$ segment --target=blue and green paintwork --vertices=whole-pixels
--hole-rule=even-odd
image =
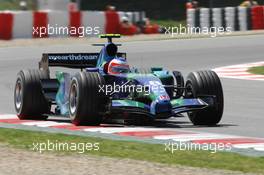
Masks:
[[[114,93],[110,95],[111,99],[110,105],[111,103],[110,109],[118,109],[122,108],[121,112],[125,112],[125,109],[131,109],[135,110],[140,109],[145,111],[145,113],[149,113],[152,117],[157,118],[158,114],[166,113],[168,118],[175,114],[191,111],[197,109],[201,109],[209,105],[200,99],[186,99],[183,97],[177,99],[173,99],[173,93],[169,93],[167,89],[162,85],[174,85],[174,79],[172,73],[162,68],[151,68],[151,72],[148,74],[140,74],[136,68],[131,68],[131,72],[124,74],[110,75],[105,72],[103,68],[106,63],[114,59],[119,59],[126,60],[126,58],[122,58],[115,56],[108,56],[106,49],[107,45],[114,43],[110,42],[106,43],[102,49],[97,60],[97,65],[93,68],[88,68],[83,71],[90,72],[98,72],[105,78],[106,84],[110,85],[114,83],[121,86],[126,82],[136,86],[147,86],[151,87],[155,85],[159,85],[159,89],[150,89],[148,95],[144,92],[139,93],[137,92],[122,92]],[[68,115],[68,100],[71,77],[70,73],[61,72],[57,72],[56,77],[60,85],[56,97],[56,102],[58,106],[59,110],[62,115]]]

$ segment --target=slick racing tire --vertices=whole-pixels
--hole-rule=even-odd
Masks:
[[[18,74],[15,86],[14,95],[14,101],[15,109],[17,113],[17,116],[21,119],[25,119],[42,120],[47,118],[47,116],[43,116],[43,114],[48,114],[50,111],[50,104],[46,99],[43,93],[40,80],[43,79],[49,79],[49,75],[48,72],[39,70],[21,70]]]
[[[102,115],[99,114],[99,112],[102,112],[105,108],[107,101],[106,96],[102,91],[101,93],[99,88],[103,86],[105,84],[105,80],[104,79],[99,73],[95,72],[79,72],[72,78],[71,83],[69,97],[69,112],[72,123],[76,125],[99,125],[102,121]]]
[[[197,72],[193,72],[188,75],[186,83],[186,89],[185,96],[188,98],[195,98],[204,96],[208,95],[212,95],[215,96],[215,101],[213,106],[210,106],[202,110],[191,112],[188,113],[188,116],[191,122],[195,125],[215,125],[219,123],[222,117],[224,105],[224,100],[222,86],[220,80],[218,76],[215,72],[211,71],[199,71]]]

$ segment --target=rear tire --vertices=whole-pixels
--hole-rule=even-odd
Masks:
[[[49,79],[49,75],[47,72],[39,70],[23,70],[18,73],[14,92],[14,99],[15,109],[17,113],[17,116],[21,119],[27,119],[42,120],[47,118],[47,116],[43,116],[43,114],[48,114],[50,111],[50,104],[46,99],[43,93],[40,80],[43,79]]]
[[[78,125],[99,125],[102,121],[102,115],[99,114],[100,110],[102,112],[105,108],[107,101],[106,97],[103,93],[99,92],[99,86],[102,86],[101,87],[105,84],[105,80],[104,79],[99,73],[95,72],[79,72],[73,77],[71,81],[71,85],[69,97],[69,111],[71,120],[73,124]]]
[[[211,106],[202,110],[193,112],[189,112],[188,115],[189,118],[194,125],[215,125],[219,123],[222,117],[224,106],[224,100],[222,87],[221,82],[218,76],[215,72],[211,71],[199,71],[197,72],[193,72],[188,75],[186,83],[186,89],[185,96],[188,98],[196,98],[200,96],[207,95],[214,95],[216,98],[216,102],[214,106]]]

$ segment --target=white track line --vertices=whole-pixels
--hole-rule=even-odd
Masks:
[[[98,132],[106,134],[113,134],[129,132],[135,132],[137,133],[149,131],[174,131],[177,133],[174,135],[158,135],[152,136],[153,139],[164,140],[172,140],[178,142],[185,142],[200,141],[207,140],[209,144],[211,140],[217,140],[219,139],[224,141],[226,139],[260,139],[257,143],[244,143],[237,143],[232,144],[233,149],[234,148],[243,149],[252,149],[258,151],[264,151],[264,139],[258,138],[254,138],[239,136],[232,135],[218,134],[203,132],[198,132],[186,130],[161,128],[154,128],[134,127],[97,127],[93,128],[90,128],[82,129],[83,131],[90,132]],[[69,123],[62,122],[48,121],[35,121],[25,122],[21,121],[21,125],[29,126],[46,127],[58,126],[63,125],[67,125],[71,126],[73,124]],[[16,119],[17,117],[16,115],[10,114],[6,114],[4,115],[0,115],[0,120],[3,119]],[[178,131],[181,134],[177,134]],[[181,132],[185,132],[184,134]]]
[[[160,131],[165,129],[163,128],[164,129],[158,128],[150,128],[134,127],[103,127],[99,128],[91,128],[83,129],[84,131],[91,132],[98,132],[102,133],[111,134],[123,132],[136,132],[153,131]]]
[[[35,121],[33,122],[23,122],[20,124],[30,126],[45,127],[59,126],[62,125],[73,125],[69,123],[58,122],[50,121]]]
[[[18,118],[17,115],[11,114],[1,114],[0,116],[0,120],[3,119],[17,119]]]
[[[218,75],[219,77],[226,78],[238,79],[247,80],[253,80],[264,81],[264,75],[257,75],[249,73],[248,70],[249,68],[257,66],[261,66],[264,65],[264,62],[258,62],[254,63],[250,63],[234,65],[222,67],[217,68],[213,69]]]
[[[264,151],[264,143],[251,143],[249,144],[237,144],[233,145],[234,148],[245,149],[254,149],[258,151]]]
[[[201,133],[196,133],[198,134],[186,134],[176,135],[160,136],[154,136],[154,139],[169,140],[179,141],[183,142],[192,141],[204,140],[217,139],[222,139],[237,138],[241,138],[241,136],[236,136],[220,134]]]

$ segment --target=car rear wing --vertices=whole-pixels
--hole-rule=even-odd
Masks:
[[[80,69],[87,68],[91,68],[96,67],[98,58],[99,58],[99,53],[44,53],[40,62],[39,63],[39,68],[43,70],[49,70],[49,67],[63,67]],[[117,56],[120,57],[126,58],[126,53],[117,53]]]

